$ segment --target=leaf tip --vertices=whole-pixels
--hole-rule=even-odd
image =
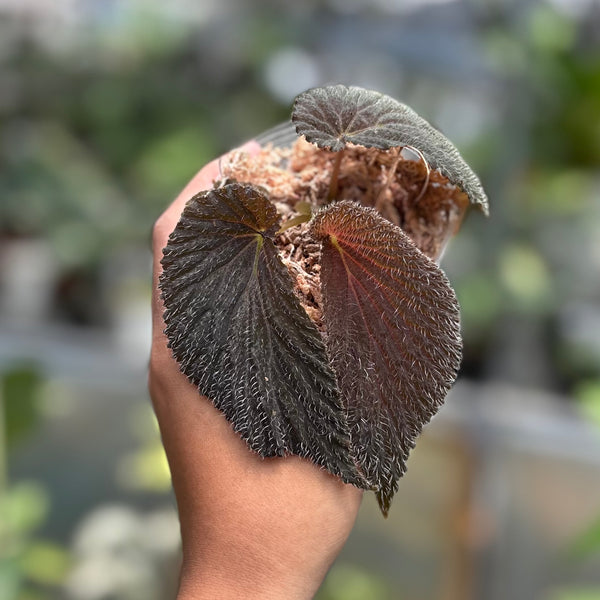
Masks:
[[[388,518],[391,505],[392,498],[394,492],[388,493],[384,491],[376,491],[376,498],[381,512],[384,518]]]

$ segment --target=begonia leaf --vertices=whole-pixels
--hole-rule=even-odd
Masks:
[[[169,345],[184,374],[220,409],[251,448],[264,456],[297,455],[308,458],[350,483],[365,486],[349,455],[349,433],[334,374],[328,364],[325,347],[319,333],[294,294],[290,275],[279,258],[272,239],[279,226],[278,214],[262,188],[230,182],[194,196],[188,203],[163,252],[163,271],[160,282],[165,308],[164,317]]]
[[[409,107],[384,94],[354,86],[334,85],[310,89],[296,97],[292,114],[292,121],[296,126],[297,133],[318,146],[333,151],[340,151],[349,143],[386,150],[394,147],[407,146],[415,148],[421,152],[431,168],[437,169],[454,184],[459,186],[467,195],[472,203],[479,205],[484,213],[488,214],[488,201],[479,179],[464,160],[454,145],[441,133]]]
[[[408,236],[373,210],[348,201],[342,201],[328,206],[316,215],[311,225],[313,237],[322,241],[321,276],[328,353],[337,377],[338,385],[347,408],[353,455],[366,479],[377,487],[377,495],[383,514],[387,513],[399,479],[406,469],[406,460],[422,428],[438,410],[457,374],[461,358],[459,309],[455,295],[444,274],[435,263],[418,250]]]

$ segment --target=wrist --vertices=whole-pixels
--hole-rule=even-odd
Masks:
[[[297,573],[291,576],[284,575],[279,571],[267,573],[263,565],[255,569],[250,573],[246,570],[238,568],[238,565],[231,565],[227,568],[216,568],[210,565],[196,566],[192,568],[183,566],[181,575],[179,589],[176,600],[238,600],[242,598],[249,600],[307,600],[313,598],[320,585],[325,574],[317,581],[304,579],[302,574]]]
[[[191,511],[199,520],[184,518],[182,522],[183,542],[183,559],[178,600],[282,600],[308,600],[314,597],[328,570],[345,541],[346,535],[337,535],[328,531],[327,525],[321,526],[319,532],[311,531],[310,525],[300,528],[296,525],[284,527],[275,509],[270,511],[272,523],[265,517],[255,520],[246,515],[239,518],[241,511],[238,507],[233,512],[208,509],[207,513],[197,507]],[[332,515],[331,522],[336,522]]]

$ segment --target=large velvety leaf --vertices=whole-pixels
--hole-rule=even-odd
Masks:
[[[458,306],[455,295],[443,273],[434,262],[421,253],[404,233],[373,210],[345,200],[331,205],[316,215],[312,225],[312,234],[322,242],[321,281],[324,305],[324,319],[327,330],[327,349],[338,379],[338,385],[347,406],[353,453],[364,475],[378,490],[377,495],[382,511],[386,514],[399,479],[405,470],[407,457],[423,427],[437,411],[456,376],[461,361],[461,344]]]
[[[422,153],[431,167],[438,170],[466,193],[472,203],[478,204],[487,215],[488,201],[479,179],[463,159],[454,145],[441,133],[409,107],[386,95],[354,86],[335,85],[308,90],[296,97],[291,118],[299,135],[304,135],[309,142],[333,151],[341,151],[348,142],[368,147],[387,149],[400,146],[412,146]]]
[[[295,454],[311,459],[348,482],[364,485],[349,455],[349,433],[334,375],[329,366],[321,336],[294,295],[291,279],[270,237],[277,229],[279,220],[275,209],[263,190],[251,185],[229,183],[200,194],[189,201],[163,253],[163,272],[160,282],[165,308],[166,333],[174,355],[184,373],[226,416],[250,447],[264,456]]]

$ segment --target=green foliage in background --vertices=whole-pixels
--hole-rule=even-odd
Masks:
[[[572,588],[566,588],[551,592],[548,596],[548,600],[600,600],[600,588],[574,587]]]
[[[49,508],[49,499],[44,489],[38,483],[22,481],[15,484],[0,492],[0,598],[7,600],[45,599],[53,597],[62,583],[69,567],[70,560],[68,551],[55,542],[41,538],[37,534],[37,530],[47,517]]]
[[[392,593],[385,581],[376,575],[366,571],[358,566],[344,563],[334,564],[315,600],[401,600],[401,596]]]
[[[55,542],[38,537],[37,531],[43,524],[48,516],[50,500],[46,491],[42,485],[33,481],[19,481],[13,484],[9,483],[9,471],[6,457],[9,446],[19,443],[34,431],[40,417],[38,403],[43,378],[34,364],[20,364],[6,371],[0,379],[0,462],[4,463],[0,483],[0,597],[4,600],[41,600],[52,597],[52,593],[63,581],[69,565],[69,553]]]
[[[0,379],[0,397],[4,402],[4,417],[6,437],[6,444],[10,445],[25,437],[34,430],[39,417],[38,406],[39,393],[42,382],[42,377],[35,365],[22,364],[7,371]]]
[[[5,142],[0,147],[0,196],[0,235],[47,236],[63,267],[87,267],[101,260],[116,245],[133,242],[146,243],[153,220],[202,164],[237,143],[277,121],[283,110],[260,86],[249,69],[240,64],[239,72],[230,74],[222,84],[208,87],[199,82],[208,80],[203,70],[215,66],[197,61],[195,41],[191,33],[139,8],[140,12],[111,30],[98,25],[89,31],[82,47],[59,58],[26,41],[21,51],[9,54],[3,65],[8,72],[19,72],[21,103],[0,107],[0,124]],[[249,54],[255,54],[264,41],[257,37]],[[80,62],[80,51],[85,55],[85,67]]]

